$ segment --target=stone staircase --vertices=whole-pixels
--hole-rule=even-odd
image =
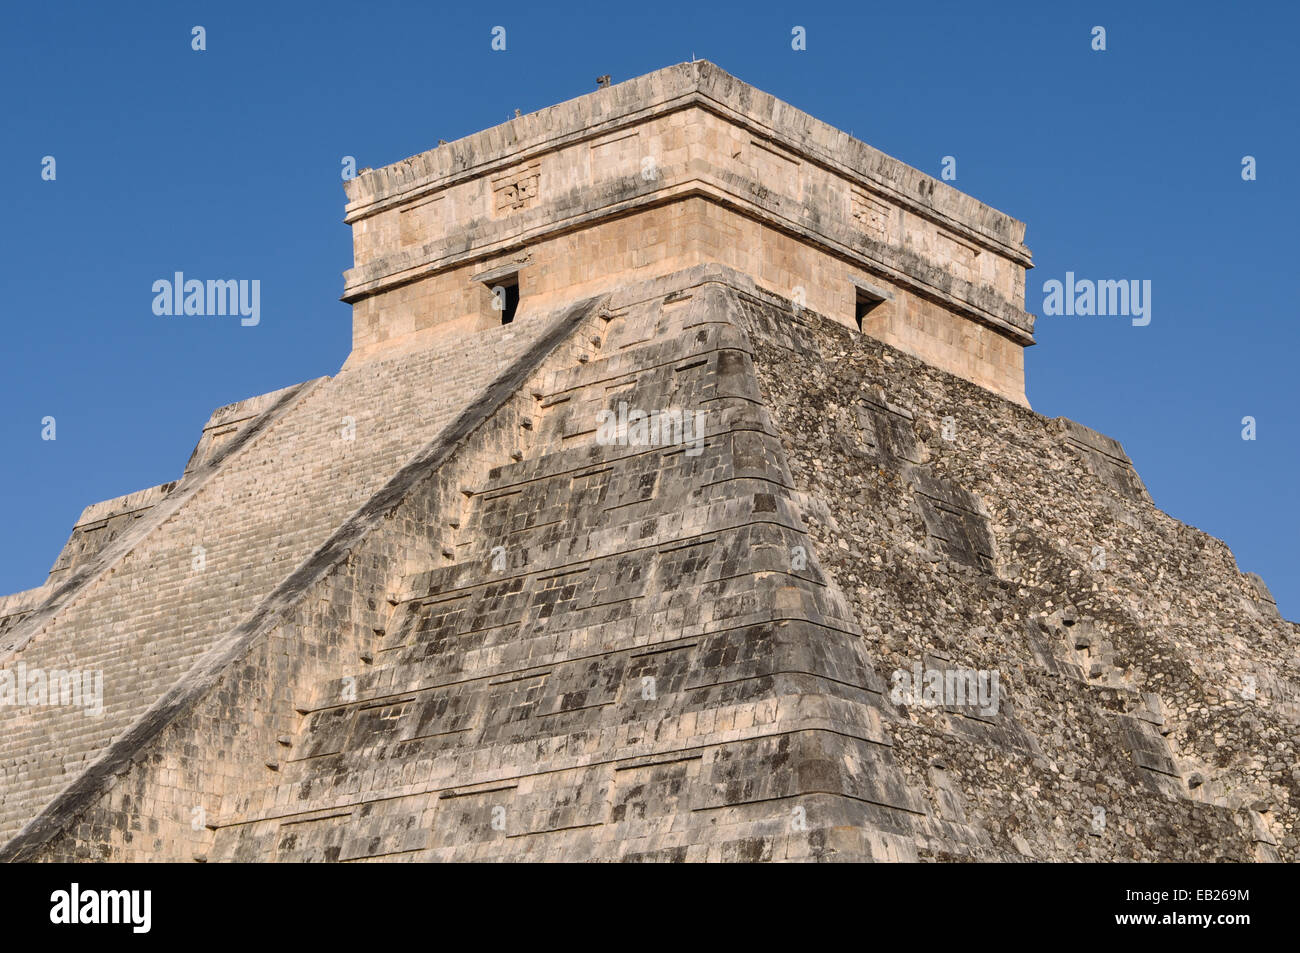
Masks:
[[[137,725],[184,676],[367,500],[420,448],[450,424],[470,400],[531,346],[546,320],[477,335],[472,343],[455,338],[423,350],[344,368],[338,375],[294,388],[216,412],[182,480],[110,544],[80,557],[42,604],[5,633],[0,665],[103,672],[104,714],[98,719],[66,707],[0,709],[0,844],[11,837]],[[226,427],[221,445],[212,447],[214,424]]]

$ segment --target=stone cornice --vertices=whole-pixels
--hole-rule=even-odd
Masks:
[[[464,181],[586,139],[595,138],[684,108],[701,107],[743,125],[803,159],[825,167],[913,213],[954,231],[1028,268],[1033,262],[1023,243],[1025,224],[739,80],[705,60],[669,67],[513,120],[377,170],[369,170],[344,185],[349,198],[345,219],[349,224]]]

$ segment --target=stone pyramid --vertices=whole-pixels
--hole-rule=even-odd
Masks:
[[[1222,543],[1158,511],[1120,444],[1075,422],[1036,415],[1024,400],[1023,349],[1034,342],[1025,297],[1025,226],[701,62],[678,65],[518,119],[347,183],[356,259],[343,296],[354,305],[354,348],[339,373],[214,411],[180,480],[86,508],[43,587],[0,599],[0,690],[44,684],[45,698],[0,704],[0,857],[6,860],[356,861],[403,860],[1296,860],[1300,664],[1296,629]],[[102,711],[75,694],[102,678]]]

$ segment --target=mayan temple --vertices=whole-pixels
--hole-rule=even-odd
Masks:
[[[174,481],[86,507],[43,586],[0,598],[0,858],[9,861],[1024,861],[1296,861],[1300,794],[1300,639],[1258,577],[1241,572],[1225,544],[1159,511],[1120,443],[1075,421],[1036,414],[1025,399],[1024,349],[1034,344],[1023,224],[699,60],[609,86],[347,181],[355,260],[343,287],[353,311],[353,346],[339,372],[216,409]]]

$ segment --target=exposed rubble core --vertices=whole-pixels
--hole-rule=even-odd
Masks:
[[[1280,619],[1221,542],[1171,518],[1153,506],[1120,445],[1069,420],[1052,421],[827,321],[800,322],[767,309],[766,321],[799,329],[794,335],[754,335],[759,376],[797,485],[826,504],[826,518],[810,517],[809,529],[824,565],[854,606],[875,665],[882,674],[932,656],[965,668],[999,670],[1006,704],[996,724],[923,706],[910,706],[894,731],[895,752],[911,783],[929,790],[935,808],[986,831],[994,848],[1045,860],[1295,860],[1300,668],[1294,624]],[[997,556],[991,573],[935,549],[924,494],[909,462],[919,456],[928,475],[980,501]],[[879,393],[913,417],[918,450],[881,454],[869,445],[854,417],[879,403]],[[921,849],[924,855],[946,860],[965,851],[937,841]],[[941,435],[946,417],[956,422],[951,441]],[[1092,824],[1097,807],[1106,812],[1100,832]]]

